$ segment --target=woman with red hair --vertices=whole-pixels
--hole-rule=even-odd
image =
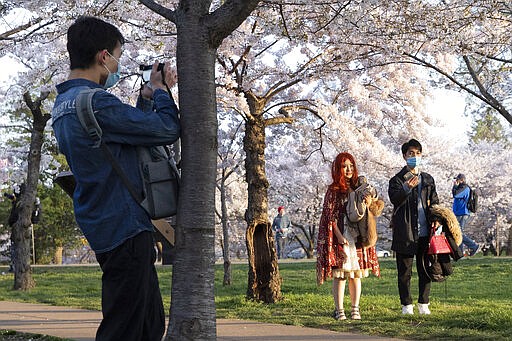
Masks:
[[[328,278],[333,278],[333,285],[332,290],[335,306],[333,317],[337,320],[346,320],[343,303],[346,279],[348,279],[351,302],[351,319],[360,320],[359,304],[361,292],[361,278],[368,277],[370,270],[380,278],[380,268],[374,246],[364,247],[360,241],[348,232],[347,208],[348,194],[360,186],[360,179],[365,177],[359,177],[354,157],[348,153],[340,153],[333,162],[331,171],[333,181],[329,186],[325,196],[322,214],[319,229],[317,249],[317,284],[321,284]],[[363,202],[366,210],[372,210],[372,202],[377,199],[365,194]],[[379,211],[368,215],[367,219],[374,221],[374,217],[380,214],[382,206]]]

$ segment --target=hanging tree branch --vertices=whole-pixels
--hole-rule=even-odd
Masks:
[[[480,80],[477,74],[472,66],[468,56],[464,54],[463,59],[470,74],[475,84],[478,88],[480,92],[486,100],[485,102],[487,103],[496,110],[512,125],[512,116],[504,106],[493,96],[489,93]]]

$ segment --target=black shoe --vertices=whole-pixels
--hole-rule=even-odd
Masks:
[[[469,256],[473,256],[478,252],[479,252],[481,247],[482,246],[478,245],[477,246],[474,250],[473,248],[469,254]]]

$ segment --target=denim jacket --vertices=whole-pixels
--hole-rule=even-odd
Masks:
[[[132,197],[125,186],[99,148],[93,148],[93,141],[86,133],[79,121],[76,113],[75,98],[82,89],[101,87],[97,83],[84,79],[72,79],[56,85],[58,94],[52,112],[52,125],[60,150],[65,156],[77,183],[73,199],[76,220],[93,250],[97,253],[107,252],[115,248],[128,239],[143,231],[153,231],[153,226],[147,213]],[[103,132],[103,140],[106,144],[133,185],[142,192],[142,183],[140,177],[136,150],[137,146],[171,145],[179,138],[180,128],[178,109],[173,100],[165,91],[158,89],[153,93],[153,102],[139,98],[135,107],[123,103],[115,96],[105,91],[98,92],[93,96],[92,104],[96,118]]]

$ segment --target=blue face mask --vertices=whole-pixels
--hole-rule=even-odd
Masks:
[[[109,74],[103,86],[104,89],[106,89],[110,88],[119,82],[121,76],[120,75],[120,64],[118,64],[118,68],[116,72],[115,73],[111,73],[109,70]],[[105,65],[105,67],[108,71],[108,69]]]
[[[114,57],[107,51],[107,52],[113,59],[117,61],[118,65],[117,71],[115,73],[111,73],[111,72],[105,64],[104,67],[108,70],[109,74],[103,86],[104,90],[110,88],[119,82],[121,76],[120,73],[121,66],[119,61]]]
[[[411,157],[407,159],[406,158],[407,166],[412,169],[417,167],[421,165],[421,157],[419,156],[415,157]]]

